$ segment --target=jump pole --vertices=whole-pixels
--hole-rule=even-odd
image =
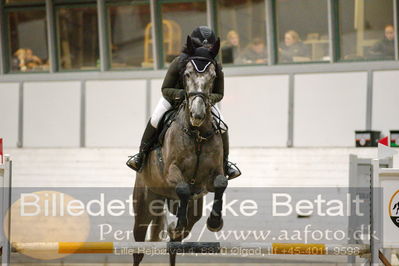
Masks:
[[[11,205],[11,189],[12,171],[12,162],[9,155],[3,155],[2,151],[1,149],[0,170],[0,188],[1,190],[0,195],[1,195],[0,199],[2,203],[0,205],[0,211],[1,217],[5,217],[5,216]],[[0,238],[1,244],[0,242],[1,265],[5,266],[9,265],[10,261],[11,246],[9,241],[5,238],[4,234],[0,234]],[[11,217],[9,215],[8,220],[9,225],[6,233],[10,236],[10,228],[11,224],[10,221]],[[2,139],[0,139],[0,142],[2,142]]]
[[[215,253],[226,255],[236,255],[241,251],[255,251],[262,255],[271,255],[275,254],[290,255],[340,255],[344,256],[353,255],[360,256],[371,253],[369,245],[349,244],[345,245],[325,244],[282,243],[267,243],[257,242],[251,243],[215,242],[119,242],[36,242],[34,243],[12,243],[12,252],[24,253],[25,252],[43,252],[48,251],[57,252],[61,254],[78,254],[101,253],[106,254],[129,255],[133,253],[144,253],[149,254],[153,252],[162,253]]]

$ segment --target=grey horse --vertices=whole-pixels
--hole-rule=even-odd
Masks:
[[[223,227],[222,210],[222,197],[228,182],[224,172],[223,163],[223,146],[220,132],[214,129],[211,111],[212,106],[209,98],[216,75],[215,62],[211,60],[205,71],[199,72],[191,60],[187,60],[183,76],[186,96],[184,101],[180,106],[174,121],[166,133],[162,147],[151,151],[141,172],[137,173],[133,195],[134,199],[133,207],[135,212],[134,237],[137,242],[145,241],[148,228],[150,241],[160,241],[162,232],[167,227],[168,234],[172,242],[182,241],[190,233],[195,223],[202,217],[203,196],[209,192],[215,192],[212,211],[207,221],[208,229],[214,232],[219,231]],[[172,213],[177,216],[177,223],[166,224],[166,213],[164,205]],[[134,254],[134,265],[138,265],[143,258],[144,254]],[[189,36],[186,45],[193,54],[195,50]],[[175,265],[176,253],[170,251],[170,264]],[[211,49],[215,55],[219,51],[220,42]]]

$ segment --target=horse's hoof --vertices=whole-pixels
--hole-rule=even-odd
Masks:
[[[167,231],[170,237],[171,236],[174,234],[175,234],[176,223],[175,222],[171,222],[167,227]]]
[[[207,220],[207,227],[209,231],[214,232],[218,232],[222,229],[224,224],[223,219],[224,218],[216,219],[211,219],[211,217],[210,216]]]
[[[187,218],[182,218],[178,219],[177,223],[176,228],[175,230],[182,231],[186,228],[187,228],[188,222]]]
[[[167,231],[169,236],[171,240],[178,239],[182,234],[182,230],[179,230],[176,225],[176,222],[171,222],[167,227]]]

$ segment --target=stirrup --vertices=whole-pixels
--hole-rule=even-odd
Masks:
[[[229,161],[228,160],[225,167],[227,178],[228,176],[228,180],[230,180],[235,178],[241,175],[242,174],[240,170],[235,163],[233,163]],[[227,170],[231,168],[232,169],[234,169],[232,170],[238,173],[232,176],[227,175]]]
[[[140,156],[140,153],[138,153],[132,156],[128,156],[129,159],[128,160],[126,163],[127,166],[137,172],[141,172],[141,171],[143,168],[145,162],[146,156],[146,155],[144,152],[142,159],[141,164],[139,168],[134,166],[133,163],[135,159],[139,156]]]

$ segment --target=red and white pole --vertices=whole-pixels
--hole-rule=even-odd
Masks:
[[[3,140],[4,139],[0,138],[0,164],[3,164],[4,163],[3,158],[4,158],[3,151]]]

